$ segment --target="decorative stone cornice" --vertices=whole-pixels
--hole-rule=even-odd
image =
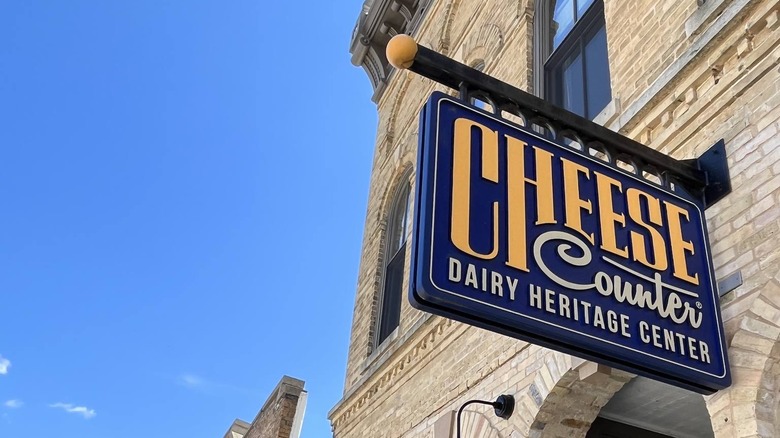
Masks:
[[[371,404],[372,399],[384,395],[387,390],[392,388],[397,377],[404,374],[404,370],[414,366],[434,348],[448,333],[448,328],[453,325],[452,320],[444,318],[431,318],[426,320],[432,323],[425,326],[425,330],[420,334],[415,333],[416,342],[405,345],[403,349],[395,354],[376,372],[369,375],[366,381],[358,384],[350,391],[333,407],[328,416],[331,420],[331,425],[334,430],[349,421],[351,417],[358,415]]]
[[[363,67],[369,77],[374,89],[372,100],[377,103],[382,94],[393,69],[390,65],[385,55],[385,48],[390,38],[398,34],[413,34],[432,0],[365,0],[359,17],[353,31],[350,49],[352,56],[351,60],[354,65]]]

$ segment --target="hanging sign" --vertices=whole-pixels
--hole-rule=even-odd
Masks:
[[[704,393],[710,393],[730,385],[730,376],[704,218],[700,203],[613,167],[599,159],[553,142],[439,92],[433,94],[422,111],[412,263],[411,302],[417,308]]]

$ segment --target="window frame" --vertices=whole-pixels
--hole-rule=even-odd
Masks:
[[[588,58],[584,56],[586,49],[586,45],[601,29],[606,27],[605,22],[603,0],[595,0],[575,23],[573,27],[560,43],[557,48],[552,51],[544,62],[543,72],[544,78],[544,91],[545,99],[560,106],[562,88],[554,86],[558,84],[557,75],[561,74],[566,61],[576,54],[582,55],[582,82],[584,86],[584,90],[588,90],[588,80],[586,76]],[[588,114],[588,91],[583,91],[583,99],[584,117],[591,119],[595,118],[598,114]],[[610,101],[612,96],[610,83]],[[602,107],[599,112],[603,111]],[[553,0],[550,4],[554,4]]]
[[[553,14],[556,0],[536,0],[536,17],[534,21],[534,58],[533,93],[539,97],[553,103],[557,102],[559,90],[555,89],[553,82],[553,64],[559,69],[572,53],[576,50],[580,53],[584,53],[584,45],[602,28],[606,29],[603,0],[596,0],[585,10],[569,32],[554,50],[553,45]],[[609,97],[611,102],[613,97],[611,83],[611,71],[608,79],[609,85]],[[585,76],[585,66],[583,66],[583,84],[587,84]],[[583,104],[587,111],[587,93]],[[590,118],[594,118],[599,114],[592,114]],[[607,55],[607,64],[610,59]],[[609,101],[605,107],[609,106]]]
[[[403,285],[408,235],[412,224],[412,188],[409,179],[410,174],[408,171],[395,188],[386,223],[386,230],[384,238],[384,253],[382,258],[381,269],[382,280],[380,286],[377,303],[377,311],[374,326],[373,350],[375,350],[387,340],[391,338],[393,333],[400,325],[400,317],[403,294]]]

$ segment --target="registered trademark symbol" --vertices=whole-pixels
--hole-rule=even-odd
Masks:
[[[701,309],[702,307],[702,303],[697,301],[696,304],[695,304],[698,309]]]

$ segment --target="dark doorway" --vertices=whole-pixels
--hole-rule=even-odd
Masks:
[[[589,438],[606,437],[613,438],[663,438],[667,437],[680,438],[714,438],[709,412],[702,395],[642,377],[636,377],[622,387],[600,411],[587,436]]]
[[[672,437],[625,424],[606,419],[598,416],[587,433],[586,438],[672,438]]]

